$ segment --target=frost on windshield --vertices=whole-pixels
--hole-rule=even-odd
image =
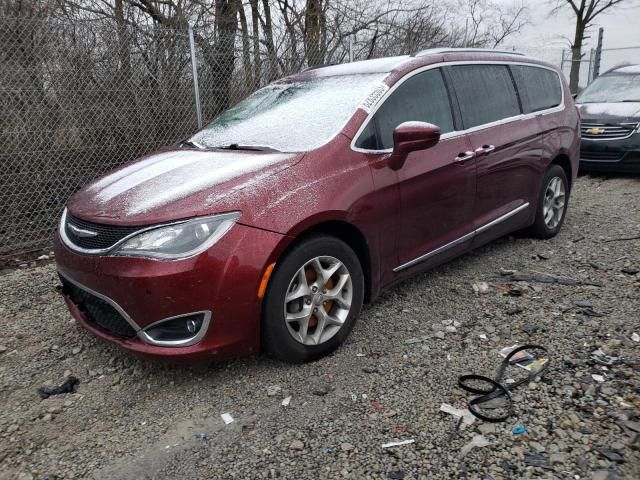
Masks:
[[[234,144],[245,146],[264,146],[287,152],[312,150],[326,143],[338,133],[352,116],[359,105],[386,74],[379,73],[315,78],[310,80],[275,84],[263,88],[225,112],[200,132],[193,136],[190,140],[211,147],[222,147]]]
[[[576,103],[598,103],[633,102],[640,102],[640,75],[634,74],[613,74],[599,77],[576,98]]]

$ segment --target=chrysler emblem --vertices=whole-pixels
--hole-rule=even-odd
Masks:
[[[78,237],[85,238],[92,238],[97,236],[99,232],[96,232],[79,228],[71,224],[68,224],[69,229]]]
[[[584,131],[588,134],[594,135],[598,135],[602,134],[606,132],[605,130],[601,128],[593,127],[594,128],[589,128]]]

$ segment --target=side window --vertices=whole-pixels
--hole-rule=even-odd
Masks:
[[[465,128],[471,128],[476,126],[493,122],[521,114],[518,98],[512,78],[507,65],[480,65],[465,65],[449,67]]]
[[[405,81],[384,101],[360,136],[356,144],[357,147],[369,149],[388,149],[393,147],[393,130],[402,123],[408,121],[420,121],[432,123],[440,127],[443,134],[454,130],[454,125],[449,97],[440,69],[433,69],[414,75]]]
[[[529,113],[539,111],[558,106],[561,102],[562,98],[562,87],[557,73],[551,70],[538,67],[518,65],[510,65],[523,105],[524,112]]]

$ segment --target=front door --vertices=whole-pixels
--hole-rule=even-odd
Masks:
[[[393,147],[393,130],[402,123],[408,121],[421,121],[431,123],[440,127],[442,137],[440,142],[432,148],[411,153],[402,167],[396,172],[400,203],[398,241],[398,264],[393,270],[397,272],[428,266],[460,253],[469,247],[472,238],[476,172],[475,160],[470,153],[471,146],[466,135],[456,133],[449,92],[440,68],[433,68],[408,76],[387,98],[378,109],[356,145],[364,148],[390,151]]]

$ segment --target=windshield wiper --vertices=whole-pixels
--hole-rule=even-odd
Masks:
[[[630,100],[622,100],[622,102],[627,102],[640,103],[640,100],[636,99],[632,99]]]
[[[178,143],[179,148],[180,147],[188,147],[193,148],[202,149],[206,148],[204,146],[200,144],[187,139],[185,139]]]
[[[218,146],[212,148],[235,150],[259,151],[267,151],[278,152],[280,151],[270,146],[254,145],[245,145],[233,143],[233,144]]]

